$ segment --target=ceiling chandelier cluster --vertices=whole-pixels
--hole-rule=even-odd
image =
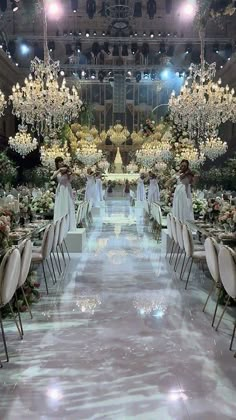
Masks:
[[[40,150],[41,160],[42,165],[46,167],[51,170],[55,170],[55,158],[58,157],[62,157],[65,163],[69,165],[71,160],[71,157],[69,153],[67,145],[63,146],[65,147],[60,147],[58,144],[54,144],[50,147],[48,147],[42,146]]]
[[[118,123],[119,124],[116,124],[107,131],[107,135],[110,139],[113,144],[118,147],[122,145],[128,138],[130,136],[130,132],[127,129],[127,128]]]
[[[81,142],[80,147],[77,151],[76,154],[77,159],[81,162],[86,166],[92,166],[99,162],[102,158],[102,151],[97,149],[96,145],[86,142]]]
[[[27,126],[21,126],[21,125],[18,127],[20,132],[16,133],[15,137],[10,137],[9,140],[9,146],[16,152],[22,156],[22,158],[23,158],[37,148],[38,144],[38,142],[36,138],[32,138],[31,134],[27,132]]]
[[[40,134],[44,136],[52,130],[57,130],[62,128],[66,121],[68,122],[77,117],[80,110],[81,103],[77,89],[73,86],[71,91],[66,85],[64,78],[60,86],[58,75],[60,70],[59,61],[52,61],[49,54],[47,38],[47,22],[46,11],[44,1],[46,0],[41,0],[44,17],[44,61],[41,60],[36,57],[31,63],[31,73],[25,80],[24,86],[20,87],[19,82],[14,86],[10,98],[13,108],[13,113],[17,118],[21,118],[23,124],[29,125]]]
[[[5,108],[7,104],[7,100],[6,102],[5,97],[2,91],[0,89],[0,116],[2,116],[4,112],[4,108]]]
[[[222,87],[220,78],[218,82],[214,82],[216,71],[216,63],[207,64],[204,58],[204,50],[205,46],[204,39],[204,29],[199,32],[201,44],[201,66],[191,64],[189,77],[182,89],[177,97],[173,91],[169,101],[170,117],[173,122],[181,129],[188,132],[190,138],[197,146],[201,143],[205,143],[206,139],[210,137],[217,137],[219,126],[229,120],[235,121],[236,115],[235,109],[236,101],[235,93],[234,89],[230,89],[228,85]]]

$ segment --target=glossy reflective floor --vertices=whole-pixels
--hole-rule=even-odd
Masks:
[[[219,420],[236,418],[236,360],[228,349],[233,322],[228,313],[217,334],[211,327],[212,301],[204,315],[202,308],[210,282],[196,268],[187,291],[167,263],[161,251],[163,244],[154,240],[148,224],[144,220],[140,209],[130,208],[128,203],[121,201],[108,202],[102,215],[96,219],[88,234],[88,245],[85,253],[73,257],[64,279],[51,289],[49,298],[44,293],[39,303],[33,306],[34,320],[29,320],[28,314],[24,314],[25,337],[20,343],[11,322],[5,322],[10,356],[10,362],[0,370],[0,419],[56,419],[167,420],[172,419]]]

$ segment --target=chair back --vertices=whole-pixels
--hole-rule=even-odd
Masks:
[[[171,226],[173,238],[175,242],[176,243],[177,243],[177,239],[176,224],[176,219],[171,213]]]
[[[62,245],[63,241],[65,238],[67,234],[66,227],[66,216],[64,216],[61,220],[59,232],[58,244],[61,245]]]
[[[192,235],[191,233],[185,224],[183,224],[183,230],[182,228],[183,235],[183,239],[184,249],[187,257],[192,257],[194,249],[194,247]]]
[[[31,264],[32,252],[33,247],[32,243],[30,239],[28,239],[24,241],[24,246],[21,250],[18,248],[21,253],[21,269],[19,278],[18,283],[18,287],[20,287],[25,283],[26,279],[27,279]]]
[[[60,219],[56,221],[54,225],[54,234],[52,247],[52,251],[55,252],[56,252],[58,244],[60,231],[61,220],[63,219]]]
[[[235,299],[236,297],[236,264],[232,253],[228,247],[224,246],[223,245],[220,249],[219,254],[219,267],[220,277],[223,285],[228,295]]]
[[[220,281],[220,276],[218,258],[218,253],[212,238],[209,237],[205,239],[204,246],[206,253],[206,260],[209,271],[214,281],[217,283]]]
[[[43,259],[45,259],[49,257],[53,247],[54,237],[54,224],[50,224],[47,230],[47,232],[45,240],[43,244],[42,245],[42,249],[41,247]]]
[[[173,237],[172,232],[171,221],[171,217],[170,213],[168,214],[167,215],[167,226],[168,236],[172,239]]]
[[[17,248],[13,248],[8,251],[4,257],[1,264],[0,271],[0,305],[3,306],[7,304],[12,298],[15,292],[17,287],[20,274],[21,264],[21,257],[20,252]]]
[[[176,229],[177,241],[180,248],[182,250],[184,249],[183,234],[183,225],[181,221],[180,223],[180,221],[176,219]]]

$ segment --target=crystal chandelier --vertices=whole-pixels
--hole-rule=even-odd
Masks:
[[[177,152],[175,156],[176,161],[178,164],[184,159],[188,160],[193,168],[197,168],[204,164],[206,158],[202,152],[199,153],[198,149],[194,147],[195,146],[191,143],[186,143],[180,152]]]
[[[83,143],[79,149],[77,150],[76,155],[77,159],[81,162],[86,166],[92,166],[94,165],[100,161],[102,157],[102,151],[97,149],[96,145],[87,142],[83,142]]]
[[[126,141],[130,134],[126,127],[124,127],[120,124],[116,124],[107,131],[107,135],[115,146],[119,147],[120,146]]]
[[[39,134],[43,135],[47,134],[52,130],[57,130],[62,128],[66,121],[68,122],[77,117],[80,110],[81,103],[77,89],[73,86],[71,91],[66,85],[65,78],[60,86],[58,79],[59,69],[59,61],[53,62],[49,55],[47,40],[47,21],[44,0],[41,0],[44,13],[44,60],[42,61],[36,57],[31,63],[31,73],[25,80],[25,85],[21,88],[18,82],[12,89],[12,94],[9,99],[12,103],[13,109],[13,113],[16,117],[21,119],[23,124],[29,125]]]
[[[110,166],[110,164],[106,159],[102,159],[99,163],[98,161],[98,168],[103,171],[107,172]]]
[[[195,141],[196,145],[200,143],[205,142],[208,137],[217,137],[219,126],[229,120],[235,118],[235,106],[236,102],[234,89],[230,90],[229,86],[221,87],[221,80],[219,79],[217,83],[213,81],[216,73],[216,62],[209,65],[204,61],[204,30],[199,32],[201,44],[201,66],[191,64],[190,69],[190,76],[181,89],[180,93],[177,97],[173,91],[169,101],[170,117],[178,127],[184,131],[188,131],[190,138]]]
[[[5,97],[2,91],[0,89],[0,116],[2,116],[4,112],[4,108],[5,108],[7,104],[7,100],[6,102]]]
[[[131,138],[133,142],[133,144],[138,146],[142,144],[144,141],[144,137],[142,131],[140,130],[139,132],[135,132],[135,131],[131,134]]]
[[[138,166],[134,163],[136,162],[131,161],[129,165],[127,165],[127,169],[126,167],[128,173],[134,173],[138,172]]]
[[[11,137],[9,138],[9,142],[10,148],[12,148],[15,152],[19,153],[22,157],[23,158],[37,148],[38,144],[38,142],[36,138],[32,138],[32,136],[28,133],[27,132],[27,126],[23,126],[19,125],[19,131],[20,132],[16,133],[15,137]]]
[[[50,147],[48,147],[42,146],[40,150],[41,158],[41,164],[51,170],[55,170],[55,158],[58,157],[62,157],[65,163],[69,165],[71,160],[71,157],[68,151],[68,148],[66,144],[64,147],[60,147],[58,144],[54,144]]]
[[[224,154],[227,150],[227,143],[222,141],[219,137],[215,138],[210,138],[206,140],[206,142],[201,145],[200,146],[200,151],[207,157],[211,160],[213,161],[220,156]]]

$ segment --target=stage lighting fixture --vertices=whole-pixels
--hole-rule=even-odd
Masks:
[[[96,71],[95,70],[91,70],[90,73],[90,77],[92,80],[96,79]]]
[[[156,74],[155,70],[152,70],[151,72],[151,76],[150,76],[152,81],[155,81],[156,79]]]
[[[114,45],[113,48],[112,56],[117,56],[115,57],[119,56],[119,46],[118,45]]]
[[[76,13],[78,10],[78,0],[71,0],[71,6],[73,13]]]
[[[219,53],[219,43],[214,43],[213,46],[213,52],[217,54]]]
[[[105,36],[106,34],[104,30],[102,33],[102,36]]]
[[[109,43],[107,42],[105,42],[103,48],[104,52],[108,55],[112,54],[111,53],[111,52],[109,48]]]
[[[63,78],[65,76],[65,72],[62,70],[61,69],[60,74]]]
[[[138,35],[136,31],[134,33],[135,38],[136,37],[138,36]]]
[[[48,48],[50,52],[53,52],[55,49],[55,42],[53,41],[48,41]]]
[[[145,38],[146,36],[146,32],[144,30],[143,35]]]
[[[81,51],[81,43],[80,42],[76,42],[76,49],[79,54]]]
[[[185,54],[189,54],[192,53],[192,45],[193,44],[187,43],[185,47]]]
[[[154,34],[153,31],[151,31],[149,36],[151,37],[149,38],[154,38]]]
[[[161,73],[161,77],[163,80],[167,80],[168,79],[170,75],[170,71],[168,69],[164,69]]]
[[[146,80],[149,79],[150,72],[148,71],[150,70],[144,70],[143,74],[143,78]]]
[[[86,74],[84,70],[81,71],[81,76],[84,77],[85,77],[85,73]]]
[[[166,50],[166,47],[164,42],[161,42],[160,45],[160,50],[159,50],[161,54],[165,54]]]
[[[7,8],[7,0],[0,0],[0,8],[1,12],[5,12]]]
[[[142,2],[140,1],[136,1],[134,5],[134,10],[133,17],[138,18],[142,17]]]
[[[11,0],[11,4],[12,2],[11,7],[13,12],[16,12],[17,11],[19,7],[16,1],[12,0]]]
[[[85,34],[86,38],[89,38],[90,34],[91,33],[87,30]]]
[[[138,84],[141,80],[141,72],[139,71],[137,71],[135,75],[136,81]]]
[[[130,77],[132,76],[132,72],[130,71],[131,70],[127,71],[127,76]]]
[[[154,0],[148,0],[147,3],[147,13],[150,19],[153,19],[156,13],[157,8],[156,3],[156,1]]]
[[[125,43],[122,47],[122,56],[128,56],[129,55],[128,50],[127,44],[126,46]]]
[[[46,9],[48,17],[52,19],[58,19],[62,16],[63,12],[62,7],[60,3],[61,2],[56,1],[52,1],[46,5]]]
[[[21,44],[20,46],[20,50],[22,55],[27,55],[30,51],[30,47],[26,44]]]
[[[161,35],[161,32],[158,32],[158,37],[161,37],[162,33]]]
[[[138,50],[138,47],[137,43],[132,43],[131,46],[131,52],[134,56],[136,54]]]
[[[97,34],[96,30],[95,32],[94,30],[93,35],[96,36]]]
[[[105,77],[105,73],[103,71],[99,71],[98,76],[98,80],[102,83],[103,82]]]
[[[79,30],[78,33],[79,36],[83,35],[82,34],[81,30]]]

